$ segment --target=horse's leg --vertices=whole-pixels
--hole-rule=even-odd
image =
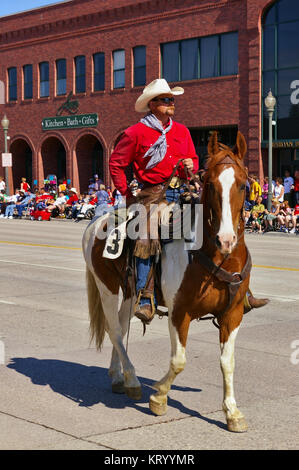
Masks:
[[[116,350],[114,346],[113,347],[110,366],[109,371],[109,376],[111,377],[112,387],[112,393],[125,393],[124,383],[124,379],[121,368],[121,364],[119,355]],[[119,311],[119,320],[121,325],[122,331],[122,337],[124,338],[127,332],[129,324],[131,312],[131,308],[132,304],[131,299],[127,299],[127,300],[123,302]]]
[[[238,410],[235,399],[234,393],[233,380],[234,368],[235,364],[234,357],[234,352],[235,342],[242,316],[242,311],[239,316],[238,312],[230,312],[219,320],[220,332],[220,346],[221,352],[220,363],[223,376],[224,397],[223,400],[223,410],[225,414],[229,431],[236,432],[245,432],[247,429],[247,423],[242,413]],[[239,317],[238,321],[235,320]]]
[[[136,376],[134,367],[129,359],[123,343],[123,331],[119,317],[118,311],[119,307],[119,295],[113,295],[105,286],[102,282],[97,279],[96,282],[101,295],[101,301],[107,324],[107,332],[123,367],[124,383],[124,391],[130,398],[137,399],[141,399],[141,386],[139,381]],[[116,360],[114,355],[112,360]]]
[[[191,319],[187,313],[181,315],[181,316],[176,313],[175,317],[179,320],[174,323],[171,314],[168,321],[171,344],[171,355],[170,366],[167,374],[158,382],[154,383],[154,388],[158,390],[155,394],[151,395],[149,405],[152,412],[157,415],[164,415],[167,411],[167,395],[176,376],[184,370],[186,361],[185,350],[188,332]]]

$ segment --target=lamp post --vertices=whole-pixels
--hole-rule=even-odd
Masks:
[[[5,153],[8,153],[7,144],[7,136],[9,125],[9,121],[6,115],[5,114],[1,122],[4,132],[4,143]],[[5,176],[6,190],[6,194],[9,195],[9,175],[8,171],[9,171],[8,167],[5,167]]]
[[[269,142],[268,165],[268,179],[269,177],[268,186],[268,191],[267,208],[270,213],[271,208],[272,196],[273,196],[272,191],[272,122],[273,114],[275,107],[276,103],[276,99],[272,94],[271,89],[264,101],[266,107],[268,112],[269,122]]]

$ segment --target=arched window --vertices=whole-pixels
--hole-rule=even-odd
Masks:
[[[299,139],[299,56],[298,52],[299,36],[299,4],[298,0],[279,0],[267,10],[263,18],[263,52],[262,73],[263,97],[262,104],[264,108],[264,99],[270,89],[277,100],[277,104],[273,118],[277,124],[273,128],[273,140],[280,140]],[[268,118],[267,111],[263,109],[263,140],[268,140]]]

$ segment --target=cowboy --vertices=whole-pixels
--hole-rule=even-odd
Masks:
[[[189,130],[183,125],[173,121],[175,106],[175,97],[184,93],[184,89],[180,87],[175,87],[171,89],[165,79],[156,79],[144,88],[143,92],[138,98],[135,104],[136,112],[147,114],[137,123],[125,130],[110,158],[109,164],[111,177],[115,186],[123,196],[127,196],[127,202],[134,200],[143,203],[148,211],[150,205],[161,201],[161,196],[166,193],[167,200],[172,200],[182,181],[186,179],[186,171],[198,172],[198,159]],[[135,307],[135,315],[147,324],[154,318],[156,301],[154,290],[154,277],[153,264],[155,256],[160,253],[160,243],[158,239],[151,240],[148,233],[147,238],[137,240],[135,245],[134,254],[136,262],[137,274],[136,286],[137,300]],[[136,180],[144,186],[135,199],[128,185],[125,170],[132,163]],[[170,183],[170,187],[164,187],[172,175],[175,181]],[[174,173],[179,160],[182,161]]]

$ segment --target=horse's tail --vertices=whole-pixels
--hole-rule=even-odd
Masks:
[[[87,287],[88,303],[90,323],[91,342],[94,338],[96,345],[97,349],[101,349],[105,334],[105,317],[103,309],[99,290],[97,286],[95,281],[94,276],[90,270],[86,266],[86,279]]]

